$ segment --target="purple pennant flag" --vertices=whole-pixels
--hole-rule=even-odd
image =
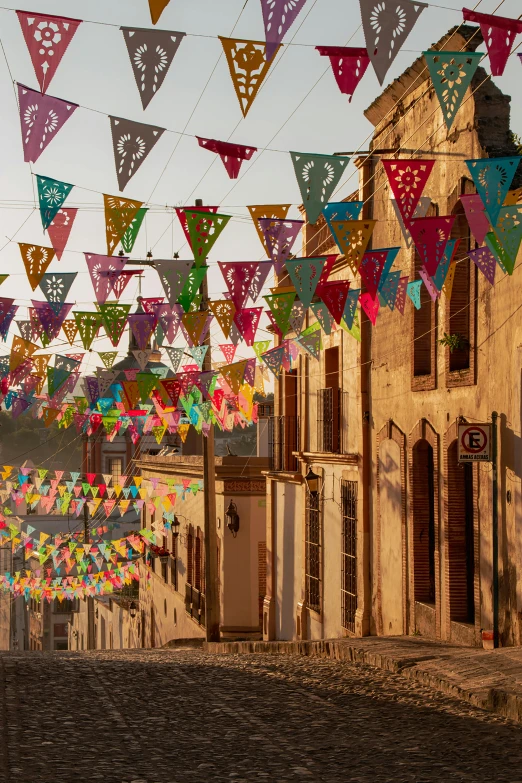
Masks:
[[[181,305],[175,304],[172,308],[166,304],[162,304],[153,307],[153,312],[156,317],[168,343],[173,344],[179,329],[184,311]]]
[[[58,311],[56,311],[56,305],[46,302],[42,302],[31,300],[37,314],[39,320],[45,332],[50,339],[57,338],[64,321],[67,317],[74,303],[64,303]]]
[[[261,0],[266,42],[266,59],[268,63],[271,60],[283,38],[295,20],[305,4],[306,0],[267,0]]]
[[[43,94],[18,83],[18,93],[21,128],[25,162],[36,162],[43,151],[76,109],[78,105],[74,103],[65,101],[48,95]]]
[[[112,291],[114,283],[118,278],[122,271],[127,259],[126,257],[115,257],[88,253],[84,253],[93,286],[98,304],[104,304]]]
[[[140,350],[144,350],[148,347],[149,340],[155,328],[156,316],[152,313],[135,313],[128,316],[128,321],[132,332],[135,337]]]
[[[12,418],[15,419],[21,414],[26,411],[30,404],[27,400],[20,397],[18,397],[13,400],[12,409]]]
[[[484,275],[490,284],[494,286],[496,267],[496,258],[488,247],[485,246],[469,252],[469,256],[478,268]]]
[[[284,264],[291,254],[292,248],[305,221],[293,220],[276,220],[269,218],[259,218],[258,221],[264,236],[266,245],[269,251],[269,255],[275,266],[275,270],[279,275],[282,270]]]

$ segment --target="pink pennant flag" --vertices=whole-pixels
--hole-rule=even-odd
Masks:
[[[490,284],[494,286],[496,267],[497,267],[496,258],[488,247],[484,246],[469,252],[469,256],[478,268],[484,275]]]
[[[319,279],[315,292],[317,296],[321,297],[321,293],[322,287],[327,283],[336,261],[338,254],[334,254],[325,257],[325,261],[322,272]]]
[[[192,250],[192,245],[186,217],[186,211],[195,212],[211,212],[215,214],[219,208],[218,206],[196,206],[194,207],[177,207],[175,208],[177,216],[185,236],[187,243]]]
[[[463,8],[463,16],[465,21],[470,21],[479,24],[487,49],[490,61],[492,76],[501,76],[504,72],[516,35],[522,32],[522,20],[503,17],[491,14],[486,14]]]
[[[96,254],[84,253],[93,286],[98,304],[104,304],[112,291],[114,283],[122,271],[127,259],[126,257],[108,256]]]
[[[60,209],[47,229],[52,246],[54,249],[58,260],[61,260],[62,255],[66,247],[78,210],[77,208],[64,208]]]
[[[125,269],[120,272],[116,278],[112,280],[112,290],[116,298],[116,299],[120,299],[127,286],[130,281],[135,275],[139,275],[145,271],[140,269],[134,270],[127,270]]]
[[[410,222],[409,228],[416,248],[429,275],[434,276],[443,257],[451,232],[455,219],[455,215],[449,216],[437,216],[415,219]]]
[[[380,304],[378,296],[373,299],[369,293],[365,293],[360,295],[359,300],[364,311],[368,317],[373,326],[375,326],[377,317],[379,310]]]
[[[238,310],[234,316],[234,321],[247,346],[251,347],[253,344],[263,308],[259,307],[257,308],[249,308]]]
[[[45,93],[78,27],[82,23],[81,20],[24,11],[16,11],[42,94]]]
[[[376,298],[380,281],[388,256],[388,249],[369,251],[364,255],[359,268],[361,279],[372,299]]]
[[[50,96],[42,94],[19,83],[18,88],[18,94],[21,128],[25,162],[36,162],[43,151],[78,107],[79,105]]]
[[[483,244],[487,233],[491,230],[489,221],[485,213],[485,207],[480,195],[477,194],[461,195],[460,200],[463,206],[470,229],[476,241],[479,245]]]
[[[397,290],[395,303],[395,307],[403,316],[405,308],[407,292],[408,280],[408,276],[400,277],[399,284]]]
[[[239,174],[242,162],[245,160],[249,161],[258,148],[238,144],[203,138],[196,136],[200,147],[207,149],[217,154],[219,154],[228,174],[230,179],[237,179]]]
[[[219,346],[220,349],[225,357],[227,364],[232,364],[234,359],[237,348],[237,346],[232,344],[224,344]]]
[[[336,280],[323,284],[320,295],[337,324],[340,324],[342,319],[350,286],[350,282],[346,280]]]
[[[336,81],[341,93],[349,96],[350,103],[354,92],[365,73],[370,61],[366,48],[327,46],[315,46],[320,55],[329,57],[331,65]]]
[[[260,271],[261,262],[217,262],[233,302],[237,310],[242,309],[246,303],[249,297],[252,285]]]
[[[304,224],[304,221],[296,220],[276,220],[269,218],[259,218],[258,221],[264,236],[271,260],[274,262],[275,270],[279,275],[282,270],[284,264],[291,254],[292,248]]]
[[[424,283],[433,302],[440,296],[440,293],[434,285],[431,279],[426,270],[423,268],[419,270],[419,274]]]

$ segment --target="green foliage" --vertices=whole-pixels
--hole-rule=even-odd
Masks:
[[[443,337],[438,340],[439,344],[449,348],[451,353],[456,350],[463,349],[467,347],[469,343],[467,339],[459,333],[449,334],[445,332]]]
[[[511,140],[515,145],[517,148],[517,153],[522,156],[522,138],[520,135],[510,131],[510,136]]]
[[[55,422],[47,429],[41,419],[35,419],[27,415],[22,415],[17,419],[13,419],[10,411],[0,411],[0,459],[3,464],[21,465],[26,459],[31,460],[35,466],[45,463],[45,467],[78,470],[81,464],[81,439],[77,435],[75,427],[71,426],[67,429],[59,429]]]

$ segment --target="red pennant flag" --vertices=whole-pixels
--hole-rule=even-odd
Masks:
[[[321,289],[321,298],[328,308],[336,323],[340,324],[342,319],[350,285],[350,282],[346,280],[338,280],[325,283]]]
[[[380,304],[378,296],[373,299],[369,293],[365,293],[360,296],[359,300],[363,309],[367,315],[373,326],[375,326],[376,321],[379,310]]]
[[[86,473],[86,477],[88,482],[92,487],[93,485],[97,474],[95,473]]]
[[[361,279],[372,299],[376,298],[380,281],[388,256],[388,249],[371,251],[364,254],[359,270]]]
[[[209,212],[216,213],[219,207],[213,206],[205,207],[207,206],[195,207],[176,207],[175,209],[187,242],[190,248],[192,249],[192,245],[186,215],[186,211],[195,212]]]
[[[417,250],[427,271],[429,276],[434,276],[441,261],[444,255],[447,243],[451,235],[451,231],[455,220],[455,215],[450,216],[437,216],[422,218],[418,218],[411,221],[409,228],[411,234]]]
[[[434,160],[402,160],[389,159],[381,161],[385,170],[395,199],[406,227],[409,228],[409,222],[412,218],[434,165]]]
[[[61,208],[49,226],[47,230],[58,260],[60,260],[65,249],[78,211],[78,208]]]
[[[464,20],[479,23],[488,52],[492,75],[498,76],[503,75],[516,35],[522,32],[522,20],[509,18],[488,14],[480,13],[464,8],[463,13]]]
[[[82,20],[23,11],[16,11],[42,94],[45,93],[56,71],[67,48]]]
[[[350,103],[354,92],[365,73],[370,61],[366,48],[343,47],[329,46],[317,46],[316,48],[320,55],[329,57],[332,68],[336,81],[341,92],[349,96]]]
[[[219,154],[228,174],[230,179],[237,179],[239,174],[242,162],[245,160],[249,161],[258,148],[248,147],[243,145],[197,137],[200,147],[207,149],[217,154]]]

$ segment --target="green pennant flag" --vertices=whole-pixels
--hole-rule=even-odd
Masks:
[[[427,51],[423,53],[427,64],[435,91],[440,104],[447,129],[451,127],[480,61],[485,53],[465,51],[458,52],[446,51]]]
[[[198,290],[208,270],[208,266],[193,266],[188,276],[187,280],[179,297],[178,301],[182,306],[185,313],[189,312]]]
[[[88,402],[86,398],[84,397],[75,397],[73,398],[77,407],[77,411],[81,414],[82,414],[87,410],[88,406]]]
[[[48,389],[50,397],[53,397],[56,392],[62,387],[69,377],[71,373],[65,369],[58,369],[49,365],[47,368],[47,373]]]
[[[231,218],[231,216],[216,213],[196,212],[191,212],[185,209],[185,215],[190,238],[191,246],[195,261],[195,265],[198,267],[205,263],[207,257],[218,238]]]
[[[112,345],[116,347],[119,342],[127,324],[127,320],[132,304],[121,304],[117,302],[115,303],[106,303],[98,305],[100,310],[103,325],[107,335],[111,341]]]
[[[102,317],[100,313],[92,312],[72,312],[85,350],[89,350],[96,335],[102,323]]]
[[[133,219],[130,225],[125,232],[121,240],[121,244],[125,253],[129,255],[132,251],[142,224],[148,209],[143,207],[138,210],[136,215]]]
[[[326,262],[326,257],[315,257],[310,258],[299,258],[285,261],[286,269],[301,301],[307,310],[310,306],[312,301],[318,284]]]
[[[37,175],[37,185],[41,217],[44,230],[48,228],[63,205],[67,197],[74,186],[70,184],[49,178]]]
[[[116,351],[109,352],[97,352],[104,365],[107,369],[111,369],[117,356],[118,352]]]
[[[149,397],[151,392],[155,387],[158,382],[158,378],[155,374],[148,372],[139,372],[136,376],[136,380],[138,387],[141,402],[145,403]]]
[[[503,207],[499,212],[498,218],[493,231],[486,234],[485,241],[490,250],[496,257],[499,264],[509,275],[513,274],[514,268],[522,240],[522,205],[511,205],[513,206]]]
[[[253,343],[253,348],[257,358],[261,360],[261,354],[265,353],[269,349],[271,342],[269,339],[264,341],[258,341]]]
[[[296,296],[296,292],[288,292],[286,293],[276,294],[265,296],[263,297],[269,306],[275,322],[284,336],[288,330],[289,326],[289,319]]]
[[[9,274],[0,274],[0,286],[9,276]]]

